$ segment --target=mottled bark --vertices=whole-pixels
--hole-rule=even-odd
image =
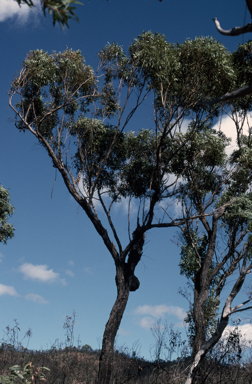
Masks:
[[[205,341],[206,335],[206,320],[204,314],[204,305],[208,297],[209,289],[211,282],[208,278],[209,271],[215,251],[216,239],[219,218],[222,214],[222,212],[218,212],[213,216],[212,225],[212,229],[208,228],[208,233],[209,243],[207,251],[203,262],[199,271],[195,274],[194,283],[194,296],[193,313],[193,317],[195,328],[195,335],[193,345],[193,357],[195,357],[198,352]]]
[[[102,349],[99,362],[99,371],[97,384],[108,384],[110,380],[112,369],[114,346],[115,338],[121,322],[128,300],[130,292],[138,289],[140,285],[138,278],[134,275],[135,268],[141,258],[144,241],[144,234],[139,234],[138,230],[137,228],[132,237],[138,238],[138,240],[129,253],[127,262],[125,262],[123,258],[116,261],[116,274],[117,296],[116,300],[114,304],[107,323],[105,329],[103,336]]]
[[[194,357],[200,349],[202,345],[205,341],[206,333],[206,327],[203,308],[208,296],[208,289],[204,288],[206,289],[202,292],[200,288],[196,286],[194,290],[194,297],[193,314],[193,318],[195,329],[194,334],[195,332],[192,348],[193,346],[192,356]]]
[[[103,336],[102,349],[99,362],[99,368],[98,379],[97,384],[108,384],[111,376],[113,359],[114,344],[116,335],[120,325],[123,314],[127,304],[130,291],[129,283],[118,287],[118,291],[116,300],[114,304],[107,323],[105,329]]]

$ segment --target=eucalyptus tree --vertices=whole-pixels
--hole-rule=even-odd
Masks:
[[[9,223],[8,222],[8,218],[12,215],[14,211],[14,207],[10,204],[10,199],[8,190],[6,189],[1,185],[0,186],[0,242],[2,242],[6,244],[8,239],[12,238],[14,235],[14,227]]]
[[[146,32],[139,36],[130,46],[127,55],[118,44],[109,44],[98,53],[100,61],[97,72],[86,64],[80,51],[67,50],[61,53],[50,54],[37,50],[29,53],[20,72],[12,82],[9,103],[16,116],[16,127],[21,131],[29,131],[46,150],[52,161],[53,166],[59,171],[69,192],[87,215],[114,261],[116,273],[117,296],[104,331],[99,367],[98,382],[108,384],[111,374],[114,342],[130,293],[137,290],[140,283],[134,272],[142,256],[146,232],[154,228],[175,227],[187,222],[188,218],[171,217],[162,213],[161,204],[164,200],[169,200],[172,206],[172,198],[178,193],[177,184],[178,174],[174,179],[174,171],[171,167],[173,160],[193,137],[200,132],[206,123],[218,115],[218,108],[207,105],[198,106],[200,100],[219,96],[231,88],[235,77],[230,55],[220,43],[211,38],[200,38],[177,45],[168,43],[163,35]],[[128,242],[123,244],[114,220],[113,207],[124,198],[128,198]],[[140,130],[134,124],[133,117],[144,101],[153,109],[153,129]],[[185,139],[178,142],[178,134],[184,121],[189,118],[193,123],[193,128]],[[139,204],[137,214],[131,211],[132,198]],[[97,200],[104,211],[97,210]]]
[[[183,214],[187,221],[181,226],[182,234],[182,241],[180,267],[182,272],[190,281],[193,291],[193,298],[187,320],[190,325],[190,340],[193,351],[193,362],[189,372],[186,384],[192,383],[197,366],[220,339],[229,321],[231,315],[252,308],[247,305],[251,300],[251,296],[245,301],[232,307],[232,302],[236,298],[252,268],[252,176],[252,141],[251,130],[241,138],[242,145],[229,156],[226,155],[226,148],[230,143],[223,133],[214,131],[209,125],[203,131],[194,135],[192,140],[188,138],[190,130],[185,134],[178,135],[178,143],[183,142],[187,137],[187,144],[172,163],[174,174],[181,174],[180,191],[177,197],[181,203]],[[220,307],[220,298],[224,299],[224,306]],[[192,220],[191,216],[198,216],[197,220]]]

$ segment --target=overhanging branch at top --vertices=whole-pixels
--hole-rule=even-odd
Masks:
[[[209,105],[213,105],[218,103],[225,102],[230,100],[235,99],[239,97],[243,97],[247,95],[252,93],[252,83],[245,85],[245,86],[233,91],[227,93],[220,97],[210,101],[204,101],[198,104],[202,105],[206,104]]]
[[[249,32],[252,32],[252,23],[248,23],[247,25],[240,27],[235,27],[229,30],[225,30],[221,28],[219,21],[218,22],[217,18],[214,18],[213,20],[218,31],[219,32],[224,35],[231,36],[235,36]]]
[[[229,92],[218,98],[214,99],[210,101],[204,101],[198,104],[201,105],[211,105],[224,102],[242,97],[243,97],[252,93],[252,83],[250,83],[240,88],[233,91]],[[213,20],[218,31],[220,33],[227,36],[235,36],[249,32],[252,32],[252,23],[248,23],[247,25],[240,27],[235,27],[229,30],[225,30],[221,28],[219,21],[215,18]],[[246,3],[252,18],[252,0],[246,0]]]

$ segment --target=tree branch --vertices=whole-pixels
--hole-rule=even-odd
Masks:
[[[248,23],[248,24],[242,27],[235,27],[229,30],[223,30],[220,25],[219,20],[218,22],[217,18],[214,18],[213,20],[218,31],[220,33],[223,35],[230,36],[235,36],[249,32],[252,32],[252,23]]]

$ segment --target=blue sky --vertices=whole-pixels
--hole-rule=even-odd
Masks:
[[[232,52],[238,44],[247,40],[248,36],[228,37],[222,36],[216,31],[212,18],[217,17],[224,29],[242,25],[250,21],[249,14],[245,14],[245,3],[225,0],[199,1],[176,0],[176,2],[152,0],[98,0],[84,1],[84,6],[78,6],[77,12],[80,22],[70,21],[70,28],[63,31],[57,26],[53,28],[51,16],[44,17],[39,7],[31,12],[25,5],[20,9],[13,0],[0,0],[0,34],[1,38],[0,83],[0,114],[1,118],[0,143],[0,183],[9,190],[15,211],[11,221],[16,229],[15,236],[7,245],[0,244],[0,331],[17,319],[21,329],[21,336],[30,326],[33,334],[28,347],[34,349],[48,349],[56,339],[64,341],[63,323],[66,317],[76,310],[75,340],[80,336],[81,344],[88,344],[95,349],[100,347],[104,328],[116,296],[115,271],[112,259],[88,219],[69,194],[59,175],[55,173],[48,155],[29,134],[20,133],[14,126],[14,116],[8,105],[7,91],[14,75],[20,68],[29,50],[62,51],[67,47],[81,50],[88,64],[96,68],[98,61],[96,54],[106,43],[115,41],[127,49],[133,39],[144,31],[160,32],[166,35],[167,40],[173,43],[180,42],[200,36],[212,36],[220,41]],[[135,271],[141,283],[139,291],[131,293],[118,335],[117,345],[130,347],[138,339],[141,346],[140,355],[150,359],[149,347],[154,343],[150,328],[159,318],[172,324],[185,335],[183,320],[188,307],[185,299],[178,293],[179,287],[185,287],[186,280],[179,274],[179,249],[173,242],[176,231],[159,229],[148,233],[142,260]],[[116,223],[127,236],[127,216],[123,205],[116,210]],[[129,128],[135,131],[145,126],[139,114]],[[232,131],[228,119],[225,123],[225,129]],[[148,120],[149,128],[153,122]]]

